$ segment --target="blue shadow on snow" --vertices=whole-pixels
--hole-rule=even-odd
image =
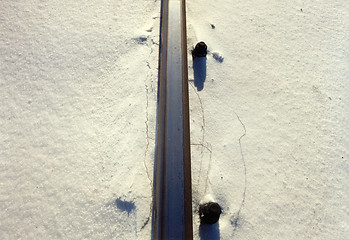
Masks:
[[[199,229],[199,235],[201,240],[218,240],[220,239],[219,222],[218,222],[214,224],[205,224],[201,223]]]
[[[193,59],[194,80],[194,84],[198,91],[199,91],[203,90],[204,86],[204,83],[206,79],[206,64],[207,58],[205,57],[197,57]]]
[[[117,208],[123,212],[124,212],[124,211],[128,213],[128,215],[134,210],[136,209],[136,206],[134,202],[130,201],[126,201],[122,200],[119,198],[117,198],[114,202],[114,204]]]

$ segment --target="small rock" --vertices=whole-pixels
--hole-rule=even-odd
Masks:
[[[198,57],[206,57],[207,53],[207,44],[206,46],[205,42],[200,41],[202,42],[197,43],[193,51],[192,52],[193,58]]]
[[[213,202],[210,202],[200,205],[199,209],[199,213],[200,219],[202,223],[211,224],[212,224],[216,223],[219,219],[221,212],[222,214],[221,208],[218,203]]]

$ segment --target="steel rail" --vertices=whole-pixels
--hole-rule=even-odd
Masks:
[[[154,188],[152,226],[152,239],[193,239],[192,218],[191,172],[190,147],[189,110],[188,83],[187,44],[186,37],[186,19],[185,0],[162,0],[161,7],[161,20],[159,62],[158,111],[156,153],[154,172]]]

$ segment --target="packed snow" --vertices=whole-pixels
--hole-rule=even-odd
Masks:
[[[187,0],[187,16],[193,195],[194,239],[304,239],[345,240],[349,234],[348,200],[349,121],[349,5],[346,0],[327,1],[215,0]],[[0,4],[0,173],[0,239],[151,239],[151,215],[156,122],[159,32],[161,0],[28,1],[2,0]],[[199,203],[212,199],[219,203],[223,210],[219,223],[212,225],[200,225],[198,211]],[[198,41],[205,41],[209,51],[207,58],[193,64],[190,52]]]

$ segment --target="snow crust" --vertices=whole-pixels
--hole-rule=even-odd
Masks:
[[[202,164],[202,171],[194,172],[193,184],[194,198],[197,202],[206,194],[211,194],[222,207],[224,212],[218,228],[200,232],[197,221],[194,229],[202,239],[296,239],[348,239],[348,192],[349,108],[348,95],[349,71],[348,44],[349,6],[346,1],[225,1],[188,1],[188,36],[192,47],[197,41],[205,41],[210,51],[206,64],[207,74],[203,89],[191,88],[192,143],[203,143],[206,147],[193,147],[193,166]],[[208,181],[207,189],[201,180]],[[204,236],[210,232],[211,237]],[[218,57],[225,58],[220,62]]]
[[[0,111],[0,206],[1,212],[0,239],[147,239],[150,235],[150,225],[146,224],[146,229],[140,230],[148,220],[150,212],[152,171],[155,128],[157,77],[158,28],[160,3],[152,1],[9,1],[0,2],[1,21],[0,60],[1,64],[0,91],[1,104]],[[149,169],[145,170],[145,163]]]
[[[349,234],[348,200],[349,116],[349,6],[346,0],[331,1],[211,0],[187,0],[188,47],[190,51],[198,41],[205,41],[210,51],[207,57],[194,64],[189,54],[194,232],[194,239],[346,239]],[[0,209],[0,239],[150,239],[151,233],[150,219],[156,118],[156,107],[160,1],[147,0],[57,1],[19,1],[3,0],[0,4]],[[218,224],[211,226],[199,225],[198,204],[210,200],[218,201],[224,211]]]

